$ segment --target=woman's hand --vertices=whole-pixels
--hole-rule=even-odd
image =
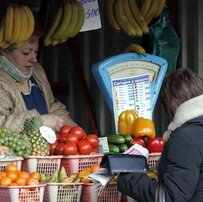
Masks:
[[[64,123],[63,119],[56,115],[52,114],[49,114],[45,115],[41,115],[41,117],[43,121],[43,125],[51,128],[55,131],[58,131],[56,132],[60,131],[60,129],[64,124]]]

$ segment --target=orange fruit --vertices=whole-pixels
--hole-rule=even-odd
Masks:
[[[2,171],[0,173],[0,180],[1,178],[6,176],[6,172]]]
[[[5,168],[5,172],[12,171],[18,172],[16,171],[18,171],[18,167],[14,164],[10,164],[12,163],[8,164],[7,164]]]
[[[13,182],[9,185],[12,186],[18,186],[18,184],[14,182]]]
[[[30,174],[28,172],[24,171],[20,171],[18,174],[18,177],[22,177],[26,179],[30,178]]]
[[[97,171],[99,168],[100,170],[100,164],[96,163],[92,165],[91,168],[91,173],[93,173]]]
[[[38,180],[39,182],[41,177],[41,176],[39,172],[33,172],[31,173],[30,174],[30,178],[33,178]]]
[[[6,176],[10,178],[12,181],[12,182],[16,180],[17,178],[17,173],[14,171],[8,171],[7,173],[6,171]]]
[[[15,181],[15,183],[19,186],[25,186],[26,184],[27,179],[23,177],[19,177],[19,175]]]
[[[39,185],[40,183],[38,179],[32,178],[28,178],[30,179],[27,179],[26,185],[31,185],[31,186],[35,185]]]
[[[3,186],[9,186],[12,182],[12,181],[9,177],[5,176],[6,177],[2,177],[0,181],[0,185]]]

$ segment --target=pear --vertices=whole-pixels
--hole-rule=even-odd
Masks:
[[[48,183],[58,183],[58,181],[59,171],[55,171],[50,177],[48,180]]]
[[[47,178],[45,174],[41,173],[40,174],[40,181],[43,183],[47,183]]]
[[[62,166],[59,173],[58,178],[59,183],[63,183],[67,181],[66,180],[68,177],[66,170],[64,166]]]

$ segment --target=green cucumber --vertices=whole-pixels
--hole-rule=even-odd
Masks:
[[[124,137],[125,141],[126,144],[130,143],[132,140],[132,136],[130,135],[121,135]]]
[[[121,144],[125,143],[125,141],[124,137],[118,134],[110,134],[106,136],[107,138],[108,143],[113,144]]]
[[[125,152],[128,148],[129,147],[125,144],[122,144],[118,145],[118,146],[121,153]]]
[[[109,152],[112,153],[120,153],[119,147],[117,145],[109,144],[108,143],[109,148]]]

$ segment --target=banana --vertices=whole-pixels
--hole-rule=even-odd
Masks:
[[[72,10],[71,21],[67,30],[66,31],[66,37],[70,37],[72,33],[73,33],[75,28],[77,25],[79,17],[79,9],[77,3],[76,5],[76,1],[73,1],[72,4]]]
[[[80,32],[81,29],[84,23],[85,19],[85,13],[84,9],[82,5],[79,1],[74,2],[77,4],[78,8],[78,20],[76,25],[73,31],[71,32],[73,33],[70,33],[69,37],[73,37]]]
[[[60,39],[52,39],[51,44],[53,46],[55,46],[59,44],[60,43]]]
[[[152,0],[149,10],[146,16],[145,17],[146,22],[149,24],[154,17],[157,12],[157,11],[159,8],[159,2],[156,0]]]
[[[143,33],[148,34],[149,32],[149,28],[147,23],[141,13],[138,7],[136,0],[129,0],[129,4],[132,12],[136,20],[143,32]]]
[[[20,35],[17,40],[16,43],[16,45],[14,46],[18,47],[24,43],[22,42],[24,42],[30,37],[27,35],[27,31],[29,28],[28,22],[29,24],[26,13],[23,7],[21,6],[19,6],[21,22],[21,31]]]
[[[147,14],[150,7],[151,3],[152,0],[142,0],[140,11],[142,15],[144,18],[145,19],[146,14]]]
[[[129,22],[135,30],[136,34],[136,36],[140,37],[143,36],[143,33],[139,25],[134,17],[132,13],[129,5],[129,1],[128,0],[124,0],[123,2],[123,6],[125,14],[128,19]]]
[[[24,11],[26,14],[28,22],[27,33],[27,34],[24,39],[24,41],[28,40],[31,36],[33,32],[35,24],[35,21],[34,16],[32,12],[28,6],[24,5],[21,6]]]
[[[13,29],[11,37],[9,41],[9,43],[13,45],[17,43],[17,39],[18,41],[21,37],[22,30],[22,26],[21,11],[18,6],[13,6]]]
[[[12,36],[13,28],[13,8],[10,4],[10,6],[8,6],[6,11],[4,20],[5,24],[4,35],[4,40],[7,42],[9,42]]]
[[[63,8],[58,8],[64,10],[62,11],[62,15],[60,21],[60,22],[57,29],[56,30],[53,34],[52,37],[54,39],[61,39],[59,40],[66,38],[66,30],[67,30],[69,26],[71,21],[72,11],[72,6],[71,2],[65,2],[63,6]]]
[[[158,8],[154,17],[158,17],[161,13],[166,3],[166,0],[159,0],[159,8]]]
[[[60,22],[63,12],[63,4],[61,3],[58,8],[57,11],[57,12],[52,22],[52,23],[49,28],[45,35],[44,39],[43,40],[44,45],[46,46],[51,45],[52,41],[52,36],[55,31],[57,28]]]
[[[117,31],[121,31],[121,29],[119,25],[116,20],[114,12],[114,6],[115,0],[107,0],[106,2],[106,6],[107,18],[109,23],[111,27]]]
[[[136,33],[134,29],[129,22],[125,14],[123,6],[123,1],[127,1],[125,0],[116,0],[114,8],[115,14],[116,19],[122,31],[124,31],[127,35],[132,36],[136,36]]]
[[[124,50],[124,52],[135,52],[141,55],[146,55],[146,53],[145,49],[141,46],[137,44],[133,43],[129,44]]]

